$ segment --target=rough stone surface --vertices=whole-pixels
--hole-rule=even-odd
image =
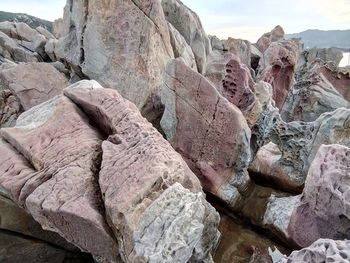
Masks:
[[[174,57],[170,40],[168,26],[163,13],[160,1],[154,0],[144,1],[134,0],[92,1],[78,0],[76,1],[67,1],[64,13],[63,25],[61,31],[62,35],[56,46],[55,53],[57,57],[68,62],[74,70],[76,74],[82,77],[86,76],[99,82],[106,88],[112,88],[117,90],[126,98],[136,104],[139,109],[143,108],[161,86],[165,65],[168,59]]]
[[[166,106],[161,124],[167,138],[173,146],[183,157],[191,168],[200,179],[204,189],[212,193],[233,206],[240,195],[239,192],[249,180],[246,171],[250,156],[249,142],[250,138],[250,130],[243,115],[239,109],[220,95],[216,89],[203,77],[186,66],[182,61],[177,59],[169,62],[166,72],[165,84],[162,95],[162,103]]]
[[[342,51],[332,48],[319,48],[313,47],[315,48],[308,49],[304,51],[301,55],[306,63],[311,63],[317,59],[321,59],[325,62],[334,62],[336,66],[337,64],[338,66],[343,57]]]
[[[258,120],[252,131],[254,144],[253,149],[258,148],[270,141],[276,144],[282,156],[277,160],[275,149],[272,156],[266,155],[266,148],[260,149],[249,169],[254,172],[271,178],[276,183],[279,188],[300,192],[310,166],[319,148],[323,144],[338,144],[350,146],[349,134],[350,130],[348,121],[350,114],[350,109],[340,108],[332,112],[322,114],[318,119],[313,122],[293,122],[287,123],[282,120],[277,109],[270,108],[261,113]]]
[[[124,99],[115,91],[101,88],[96,82],[87,82],[83,81],[65,90],[65,94],[81,107],[99,126],[101,130],[110,135],[108,139],[102,143],[103,154],[99,182],[104,200],[108,221],[120,244],[120,253],[125,262],[137,262],[145,260],[151,262],[188,262],[200,262],[209,257],[218,241],[219,235],[217,231],[218,215],[210,205],[204,200],[199,181],[190,170],[179,154],[175,152],[167,141],[142,117],[133,104]],[[169,208],[169,214],[167,208],[160,208],[165,205]],[[158,217],[157,211],[163,211]],[[189,223],[190,218],[197,218]]]
[[[298,251],[294,251],[289,257],[286,257],[274,263],[289,263],[310,262],[317,263],[330,262],[345,263],[349,262],[350,254],[350,241],[346,240],[342,241],[341,240],[337,241],[329,239],[319,239],[311,245]]]
[[[283,39],[285,33],[282,27],[278,25],[270,32],[266,33],[262,36],[260,37],[255,45],[260,52],[264,53],[271,44],[272,43],[280,40]]]
[[[184,38],[189,46],[191,47],[195,57],[197,65],[198,71],[201,73],[205,71],[205,65],[207,56],[211,50],[211,45],[210,41],[203,28],[200,20],[197,14],[192,11],[179,0],[162,0],[161,2],[164,12],[166,20],[175,27],[178,31]]]
[[[195,57],[191,48],[187,43],[183,36],[182,36],[172,24],[168,23],[170,36],[171,44],[173,48],[175,58],[182,57],[185,61],[187,66],[188,66],[194,70],[197,70],[197,67]]]
[[[22,114],[18,119],[14,128],[1,129],[1,135],[24,156],[18,154],[7,144],[2,144],[0,157],[5,160],[2,163],[0,184],[11,194],[11,198],[24,207],[44,229],[54,231],[83,250],[113,261],[116,257],[117,246],[103,217],[102,202],[95,177],[99,162],[99,157],[101,153],[101,135],[90,125],[88,120],[83,114],[69,99],[62,97],[57,97],[47,102],[36,106]]]
[[[350,216],[349,211],[349,194],[350,154],[350,148],[339,145],[322,145],[312,163],[305,183],[305,187],[301,201],[297,208],[294,209],[291,221],[288,228],[290,235],[296,243],[302,247],[308,246],[319,238],[344,239],[349,239]]]
[[[13,95],[11,91],[7,89],[3,89],[5,90],[0,90],[0,127],[10,127],[15,125],[15,122],[17,118],[22,111],[23,110],[20,103],[17,98]]]
[[[341,107],[348,108],[350,107],[350,102],[345,99],[333,86],[322,73],[315,73],[313,75],[307,74],[300,79],[293,87],[286,100],[281,111],[281,115],[284,120],[288,122],[293,121],[304,121],[308,122],[316,120],[322,113],[331,112]]]
[[[62,93],[62,90],[66,87],[67,83],[66,77],[56,70],[51,64],[45,63],[30,63],[26,64],[20,64],[9,69],[0,70],[0,89],[5,90],[9,90],[17,99],[24,110],[28,110],[34,106],[46,101]]]
[[[277,108],[281,109],[288,94],[292,86],[294,75],[296,68],[297,61],[298,55],[298,47],[296,43],[292,40],[279,40],[281,41],[274,42],[268,47],[264,53],[262,58],[259,63],[258,75],[257,78],[271,84],[273,88],[273,99],[275,100]]]

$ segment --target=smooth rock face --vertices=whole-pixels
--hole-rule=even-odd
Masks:
[[[27,110],[54,97],[55,96],[61,94],[67,83],[67,79],[50,64],[46,63],[30,63],[26,64],[20,64],[9,69],[0,70],[0,89],[8,89],[18,100],[23,109]]]
[[[349,192],[350,156],[350,148],[339,145],[322,145],[319,149],[310,167],[302,197],[301,202],[294,210],[288,230],[290,235],[297,244],[303,247],[308,246],[319,238],[344,239],[349,239],[349,234],[348,230],[350,226]]]
[[[292,40],[281,40],[277,42],[274,42],[268,47],[264,53],[262,58],[259,63],[258,74],[258,79],[266,82],[271,84],[273,88],[273,99],[275,100],[277,108],[281,109],[292,85],[297,62],[298,54],[298,47],[296,43]]]
[[[283,39],[285,33],[282,27],[278,25],[270,32],[266,33],[262,36],[259,39],[255,45],[260,52],[264,53],[271,44],[272,43],[280,40]]]
[[[171,44],[173,48],[175,58],[182,57],[185,61],[187,66],[191,68],[196,71],[197,67],[195,57],[191,48],[187,43],[183,36],[182,36],[172,24],[168,23],[170,36]]]
[[[103,152],[101,170],[99,174],[99,182],[104,200],[108,222],[115,234],[120,244],[120,254],[125,262],[137,262],[142,261],[161,262],[200,262],[209,257],[218,242],[219,234],[216,228],[219,220],[218,214],[205,200],[201,191],[200,183],[181,158],[152,126],[142,117],[133,104],[124,99],[115,91],[108,89],[103,89],[95,82],[83,81],[65,90],[65,94],[81,107],[99,126],[101,130],[110,135],[108,139],[101,144]]]
[[[123,96],[136,104],[139,109],[143,108],[161,86],[165,65],[168,59],[174,57],[170,40],[168,27],[159,1],[153,0],[146,1],[118,0],[103,2],[95,0],[91,1],[78,0],[76,1],[68,1],[65,8],[62,35],[56,46],[55,53],[57,57],[67,61],[79,76],[85,76],[98,81],[105,87],[118,90]]]
[[[349,262],[350,254],[350,241],[346,240],[342,241],[336,241],[329,239],[319,239],[311,245],[298,251],[294,251],[288,258],[286,257],[275,263],[288,263],[311,262],[315,263],[330,262],[345,263]]]
[[[203,73],[205,70],[204,66],[205,66],[207,56],[211,50],[211,46],[210,41],[203,28],[200,20],[197,14],[192,11],[179,0],[162,0],[161,3],[164,11],[165,17],[168,22],[173,25],[184,38],[189,46],[191,47],[195,57],[197,65],[198,72]]]
[[[82,250],[113,261],[116,257],[117,246],[104,219],[101,207],[102,201],[95,176],[99,163],[99,157],[101,153],[101,135],[90,125],[88,120],[78,108],[68,99],[64,97],[57,97],[47,102],[36,106],[22,114],[18,119],[15,128],[1,129],[1,135],[23,155],[18,154],[6,144],[1,149],[1,156],[6,157],[6,161],[1,168],[1,176],[0,183],[11,195],[17,203],[25,207],[26,209],[43,228],[59,233],[63,237],[77,246]],[[31,165],[23,157],[24,155]]]
[[[250,156],[250,130],[243,115],[239,109],[221,96],[215,88],[203,77],[186,66],[180,59],[169,62],[166,72],[165,84],[162,95],[162,99],[165,109],[161,124],[163,130],[176,151],[180,153],[201,181],[203,188],[225,201],[229,206],[233,206],[240,195],[239,190],[245,187],[249,180],[246,171]]]

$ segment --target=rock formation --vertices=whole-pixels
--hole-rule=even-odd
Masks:
[[[271,44],[272,43],[280,40],[283,39],[285,33],[284,32],[283,28],[280,26],[276,26],[272,31],[264,34],[264,35],[260,37],[255,45],[258,50],[263,53],[266,51],[266,50]]]

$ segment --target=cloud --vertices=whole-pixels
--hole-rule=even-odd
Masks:
[[[315,9],[321,14],[330,19],[331,19],[336,22],[343,22],[350,23],[350,5],[350,0],[313,0],[315,3]]]

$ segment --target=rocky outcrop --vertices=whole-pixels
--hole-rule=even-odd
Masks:
[[[344,263],[349,262],[350,252],[350,243],[348,240],[340,241],[342,240],[336,241],[329,239],[319,239],[311,245],[298,251],[294,251],[289,257],[285,257],[278,261],[273,263],[288,263],[311,262],[319,263],[324,262],[335,262]]]
[[[153,100],[153,96],[161,86],[165,64],[169,58],[174,57],[170,40],[168,27],[159,1],[114,0],[107,2],[78,0],[80,1],[67,1],[64,13],[63,24],[61,32],[62,36],[56,45],[55,52],[56,57],[67,62],[78,76],[94,79],[101,83],[104,87],[116,89],[126,98],[136,104],[140,110]]]
[[[266,33],[258,39],[257,43],[255,45],[258,50],[263,53],[264,53],[271,44],[272,43],[283,39],[285,33],[282,27],[278,25],[270,32]]]
[[[142,117],[135,105],[121,97],[115,90],[104,89],[94,81],[83,81],[65,89],[64,94],[32,108],[21,115],[18,119],[15,128],[1,129],[1,135],[7,141],[0,141],[0,184],[10,198],[26,209],[43,228],[56,232],[82,250],[91,253],[96,259],[118,262],[120,255],[124,262],[133,262],[146,260],[150,262],[201,262],[210,258],[220,237],[217,227],[219,219],[218,215],[205,199],[198,180],[188,167],[181,157],[147,120]]]
[[[307,64],[311,64],[314,60],[320,59],[325,62],[331,62],[335,63],[336,66],[338,66],[343,57],[342,51],[337,49],[331,48],[319,48],[313,47],[315,48],[308,49],[302,52],[301,57],[301,61],[302,61]]]
[[[206,79],[186,66],[183,61],[178,59],[169,62],[166,72],[165,86],[162,95],[162,99],[165,109],[161,124],[162,128],[175,150],[179,152],[200,179],[204,189],[224,200],[230,206],[234,206],[240,195],[239,191],[245,187],[249,180],[246,170],[250,157],[249,143],[250,139],[250,130],[243,115],[239,109],[223,97],[219,93]]]
[[[164,11],[165,17],[168,22],[173,25],[184,38],[189,46],[191,47],[195,57],[197,65],[198,71],[201,73],[205,71],[204,67],[206,62],[206,58],[211,50],[211,46],[210,41],[203,28],[200,20],[197,14],[192,11],[179,0],[162,0],[161,3]]]
[[[288,94],[292,86],[297,63],[298,55],[298,47],[296,43],[292,40],[279,40],[281,41],[274,42],[268,47],[264,53],[262,58],[259,63],[258,75],[257,78],[271,84],[273,88],[273,99],[275,100],[277,108],[281,109]]]

